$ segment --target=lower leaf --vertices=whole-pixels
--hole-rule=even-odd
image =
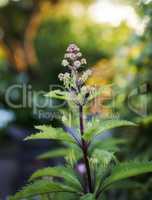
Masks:
[[[63,178],[66,182],[66,183],[72,187],[72,186],[78,190],[82,190],[81,185],[79,181],[74,173],[71,169],[64,167],[46,167],[48,168],[41,169],[37,171],[31,176],[30,181],[37,179],[39,179],[45,177],[56,177]]]
[[[110,176],[105,180],[103,184],[103,188],[107,188],[112,184],[118,181],[123,180],[127,178],[128,178],[142,174],[150,172],[152,172],[152,162],[146,162],[140,163],[142,162],[137,162],[133,161],[133,162],[124,163],[116,165],[113,169]]]
[[[47,194],[54,192],[63,192],[76,193],[76,191],[72,188],[64,185],[60,183],[51,182],[47,180],[39,180],[41,181],[37,181],[24,187],[21,191],[17,192],[14,196],[10,197],[9,200],[21,200],[27,198],[38,196],[39,196]]]
[[[80,200],[95,200],[95,196],[93,194],[89,193],[85,195],[80,198]]]

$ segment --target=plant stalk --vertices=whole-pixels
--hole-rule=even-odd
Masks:
[[[88,187],[90,193],[93,193],[92,185],[91,174],[89,162],[88,157],[88,145],[86,141],[82,138],[81,138],[82,144],[83,157],[85,166],[86,168],[87,177]],[[79,107],[80,126],[80,129],[81,135],[82,137],[84,133],[84,129],[83,114],[83,107],[81,104]]]

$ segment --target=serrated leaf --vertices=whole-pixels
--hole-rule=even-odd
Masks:
[[[68,186],[66,186],[60,183],[51,182],[47,180],[40,180],[38,181],[37,181],[24,187],[23,188],[22,190],[18,192],[13,196],[8,199],[11,200],[20,200],[28,198],[42,195],[47,194],[54,192],[64,192],[75,193],[76,191],[72,188]]]
[[[59,148],[61,149],[51,150],[42,154],[37,157],[39,159],[45,159],[43,160],[57,157],[62,157],[66,156],[69,152],[69,149],[63,148]]]
[[[95,125],[93,124],[92,123],[92,127],[89,128],[84,134],[83,138],[86,140],[90,141],[93,137],[98,135],[110,129],[117,128],[115,127],[128,126],[133,126],[137,125],[133,123],[125,120],[118,120],[114,119],[116,120],[98,120]]]
[[[70,100],[68,92],[59,90],[55,90],[51,91],[48,93],[44,95],[47,97],[63,100]]]
[[[95,149],[99,149],[106,150],[111,152],[115,152],[119,151],[119,145],[127,143],[126,142],[126,140],[122,139],[113,138],[109,137],[111,138],[107,138],[100,140],[96,140],[92,142],[89,148],[90,155],[94,150]]]
[[[110,176],[105,180],[103,184],[103,188],[107,188],[108,187],[112,184],[118,181],[135,176],[146,173],[151,172],[152,172],[152,162],[146,162],[142,163],[133,161],[133,162],[124,163],[116,165],[113,169]]]
[[[68,142],[75,143],[74,139],[69,135],[67,134],[69,133],[64,132],[63,129],[59,128],[54,128],[50,126],[36,126],[35,128],[40,130],[40,132],[35,134],[32,134],[32,135],[25,138],[25,140],[43,139],[52,139],[64,141]]]
[[[80,200],[95,200],[95,198],[94,194],[89,193],[85,195],[80,198]]]
[[[56,177],[63,178],[68,184],[69,185],[73,186],[74,187],[79,190],[81,190],[81,185],[75,174],[71,169],[63,167],[46,167],[48,168],[41,169],[37,171],[31,176],[29,180],[32,181],[36,179],[39,179],[43,177]]]

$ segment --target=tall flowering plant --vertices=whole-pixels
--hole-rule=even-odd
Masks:
[[[15,200],[28,199],[34,198],[50,200],[48,199],[84,200],[101,200],[105,199],[105,192],[114,188],[122,188],[123,184],[133,187],[139,186],[139,184],[129,181],[126,182],[126,179],[140,174],[147,173],[152,171],[152,161],[142,162],[133,161],[125,162],[119,162],[116,156],[119,147],[124,141],[108,137],[101,137],[104,132],[106,134],[107,130],[117,127],[124,126],[135,126],[135,124],[126,120],[114,119],[103,119],[98,116],[92,116],[90,120],[87,119],[87,105],[102,92],[102,87],[98,90],[93,86],[87,86],[86,82],[89,76],[91,76],[91,70],[82,71],[83,67],[87,64],[86,60],[82,55],[79,48],[74,44],[70,44],[67,49],[62,62],[62,65],[67,68],[67,72],[59,74],[59,78],[63,83],[65,91],[57,90],[52,91],[47,94],[50,98],[55,98],[65,100],[73,111],[72,118],[72,127],[68,122],[66,116],[63,116],[63,124],[62,128],[55,128],[51,126],[38,126],[35,128],[41,131],[26,138],[26,140],[45,139],[59,140],[64,145],[59,149],[50,151],[40,156],[41,159],[44,159],[61,156],[65,158],[65,166],[48,167],[37,171],[30,177],[28,185],[9,199]]]

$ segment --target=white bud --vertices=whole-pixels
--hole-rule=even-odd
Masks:
[[[81,66],[81,62],[77,60],[77,61],[74,62],[74,66],[77,68],[79,68]]]
[[[70,74],[66,72],[64,75],[64,79],[66,79],[70,78]]]
[[[63,67],[64,66],[68,66],[69,64],[69,63],[65,58],[62,62]]]
[[[86,94],[88,91],[88,90],[87,86],[83,86],[81,89],[82,94]]]
[[[90,94],[92,97],[95,93],[96,92],[96,88],[92,86],[92,88],[90,85]]]
[[[64,74],[62,73],[61,72],[58,76],[58,77],[61,82],[64,78]]]
[[[78,55],[76,56],[81,57],[82,55],[82,53],[80,52],[76,54]]]
[[[89,69],[90,70],[85,71],[82,76],[81,78],[84,83],[92,73],[93,72]]]
[[[62,116],[62,121],[65,122],[67,121],[67,118],[64,116]]]
[[[87,62],[85,58],[81,59],[81,64],[87,64]]]
[[[69,54],[67,52],[64,56],[64,58],[68,58],[69,56]]]
[[[75,53],[71,53],[70,55],[69,53],[69,58],[73,60],[76,58],[76,54]]]
[[[86,72],[86,73],[89,77],[92,73],[92,70],[88,69]]]

